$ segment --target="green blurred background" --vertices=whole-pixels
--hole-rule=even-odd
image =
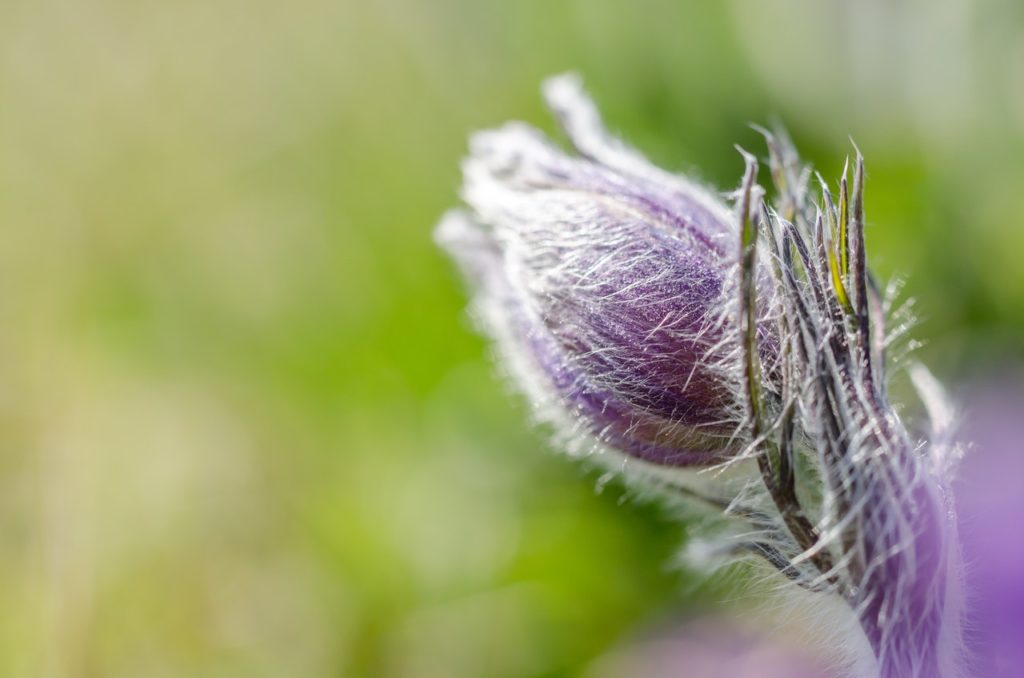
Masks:
[[[568,69],[580,71],[612,126],[663,165],[731,189],[742,167],[733,143],[763,149],[746,123],[782,119],[807,157],[829,177],[838,173],[851,134],[868,158],[868,244],[881,275],[905,274],[921,318],[922,356],[952,381],[1024,354],[1024,228],[1020,207],[1024,165],[1024,5],[1015,0],[634,2],[427,0],[180,0],[6,0],[0,7],[0,637],[0,676],[158,676],[547,677],[586,675],[597,658],[702,603],[736,593],[672,564],[686,531],[664,511],[639,503],[548,449],[545,433],[528,429],[524,404],[494,375],[487,348],[464,317],[462,286],[429,237],[438,216],[454,203],[467,133],[515,117],[552,129],[537,92],[542,77]]]

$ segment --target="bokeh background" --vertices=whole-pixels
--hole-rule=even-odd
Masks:
[[[526,428],[525,406],[494,374],[487,348],[465,319],[462,286],[429,237],[439,215],[455,201],[467,133],[517,117],[551,130],[537,91],[541,78],[570,68],[581,72],[612,126],[665,166],[731,189],[742,167],[732,144],[763,148],[746,123],[783,120],[806,156],[829,177],[839,172],[852,135],[868,159],[868,242],[881,276],[906,275],[905,296],[917,299],[919,354],[952,384],[1001,367],[1024,354],[1024,161],[1024,6],[1016,0],[929,0],[661,2],[418,0],[5,0],[0,7],[0,601],[0,676],[345,676],[374,678],[547,677],[586,675],[617,647],[719,598],[743,599],[723,577],[708,579],[675,564],[687,526],[550,451],[544,432]]]

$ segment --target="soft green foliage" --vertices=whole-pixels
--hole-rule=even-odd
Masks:
[[[763,148],[746,123],[778,116],[827,177],[837,173],[851,133],[869,160],[868,242],[884,276],[905,272],[926,322],[918,331],[944,371],[965,369],[976,356],[1024,346],[1024,228],[1018,203],[1024,176],[1024,16],[1014,1],[920,3],[894,17],[884,3],[659,3],[433,0],[174,1],[10,0],[0,7],[0,545],[0,674],[24,676],[329,676],[426,678],[579,676],[597,656],[693,602],[695,578],[670,566],[683,534],[658,510],[627,500],[615,483],[596,493],[596,479],[547,448],[544,432],[524,430],[524,404],[507,392],[463,314],[466,295],[429,236],[439,214],[453,203],[467,132],[518,116],[549,127],[537,90],[542,77],[568,69],[581,71],[608,119],[661,165],[700,172],[721,188],[735,187],[743,165],[732,144]]]

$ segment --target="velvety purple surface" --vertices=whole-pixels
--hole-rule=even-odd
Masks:
[[[999,678],[1024,675],[1024,373],[1019,372],[983,387],[972,389],[963,396],[966,409],[963,437],[974,444],[964,461],[956,489],[960,530],[965,562],[968,622],[966,627],[969,652],[973,660],[972,675]]]

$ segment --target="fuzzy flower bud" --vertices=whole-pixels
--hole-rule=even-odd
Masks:
[[[546,99],[568,135],[577,154],[568,155],[533,128],[517,123],[473,136],[464,171],[463,197],[470,209],[449,213],[438,228],[437,239],[455,258],[476,289],[475,310],[486,331],[496,339],[505,363],[530,397],[540,418],[555,424],[580,453],[607,447],[656,464],[683,466],[719,461],[734,441],[739,407],[718,367],[726,357],[722,312],[733,295],[731,287],[737,232],[733,215],[708,190],[659,169],[605,133],[595,109],[573,76],[561,76],[545,84]]]
[[[921,366],[910,373],[930,417],[930,435],[918,440],[888,400],[886,302],[868,269],[864,236],[864,162],[858,151],[850,184],[847,164],[835,199],[822,179],[820,203],[809,197],[809,172],[783,134],[765,133],[775,200],[769,203],[757,183],[758,161],[748,154],[734,214],[700,186],[651,166],[641,155],[609,137],[575,78],[549,80],[544,92],[576,151],[567,155],[533,129],[519,123],[475,136],[464,168],[466,209],[448,214],[436,237],[456,259],[475,288],[475,311],[541,418],[555,424],[571,451],[610,450],[666,468],[728,463],[735,471],[699,485],[692,474],[657,474],[656,489],[700,502],[730,525],[702,550],[714,557],[756,556],[807,592],[807,612],[842,635],[836,664],[846,673],[894,678],[956,676],[963,665],[961,561],[949,483],[961,450],[950,435],[951,410],[937,381]]]

